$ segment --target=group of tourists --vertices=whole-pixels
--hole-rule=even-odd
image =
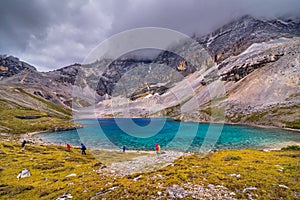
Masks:
[[[87,148],[86,147],[82,142],[80,148],[82,155],[86,155],[86,152],[85,152]],[[71,151],[71,146],[68,142],[67,145],[67,151]]]
[[[85,145],[82,143],[81,142],[81,146],[80,149],[82,154],[85,155],[86,155],[86,149],[87,149]],[[25,146],[27,142],[24,138],[21,144],[22,150],[23,153],[25,150]],[[67,150],[68,151],[70,152],[71,150],[71,145],[68,143],[66,144]]]
[[[81,153],[82,155],[86,155],[86,149],[87,149],[85,145],[82,142],[80,147]],[[155,147],[156,153],[159,154],[160,152],[161,147],[160,146],[157,142],[155,145]],[[24,138],[21,145],[23,153],[25,151],[25,147],[26,143],[27,143],[25,139]],[[71,151],[71,146],[68,142],[66,145],[67,151],[71,152],[69,151]],[[127,148],[126,148],[125,144],[122,148],[123,152],[125,152]]]

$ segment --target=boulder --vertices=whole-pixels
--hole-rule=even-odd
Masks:
[[[66,193],[61,196],[56,199],[58,200],[63,200],[72,199],[73,197],[70,193]]]
[[[25,169],[21,169],[23,170],[18,174],[17,178],[20,179],[21,178],[30,177],[31,175],[30,171],[28,169],[24,168]]]

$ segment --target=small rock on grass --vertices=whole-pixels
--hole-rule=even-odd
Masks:
[[[133,181],[135,182],[143,177],[142,176],[142,175],[139,176],[134,178]]]
[[[98,162],[96,163],[95,163],[91,166],[93,167],[102,166],[104,164],[102,162]]]
[[[74,173],[67,175],[66,178],[69,177],[73,177],[77,175]]]
[[[258,188],[251,186],[248,187],[244,189],[243,188],[243,193],[247,192],[248,191],[258,190],[256,189]]]
[[[280,188],[289,189],[289,187],[285,185],[281,184],[278,184],[278,185]]]
[[[70,193],[66,193],[61,196],[56,199],[58,200],[63,200],[72,199],[73,197]]]
[[[237,177],[235,178],[239,179],[241,178],[241,175],[239,174],[229,174],[229,176],[233,177]]]
[[[21,178],[30,177],[31,175],[30,171],[28,169],[24,168],[25,169],[21,169],[23,170],[18,174],[17,178],[20,179]]]

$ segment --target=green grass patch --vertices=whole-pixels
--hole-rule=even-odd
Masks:
[[[72,111],[71,110],[58,105],[52,103],[38,97],[34,95],[24,91],[23,89],[19,88],[16,89],[16,90],[36,100],[41,102],[42,103],[46,105],[50,108],[61,113],[65,114],[68,118],[72,115]]]
[[[8,133],[22,134],[24,133],[40,131],[51,131],[57,129],[66,129],[71,128],[76,126],[74,123],[69,121],[70,117],[66,118],[67,117],[61,115],[53,116],[51,112],[49,113],[42,111],[40,111],[25,107],[4,99],[0,99],[0,127],[1,127],[0,131]]]
[[[88,199],[109,183],[115,182],[114,178],[108,176],[104,173],[98,173],[97,171],[100,167],[119,160],[129,160],[135,157],[145,155],[141,153],[133,153],[129,152],[125,153],[104,151],[97,150],[87,151],[87,155],[81,155],[80,149],[76,148],[71,148],[71,152],[66,151],[66,148],[58,146],[47,146],[27,144],[25,152],[21,152],[21,145],[16,143],[0,142],[0,151],[6,154],[0,157],[0,199],[38,199],[42,197],[45,199],[56,199],[66,192],[70,192],[74,199]],[[16,175],[24,168],[30,170],[32,176],[18,180]],[[71,174],[76,174],[76,176],[66,177]],[[100,159],[105,155],[106,159]]]
[[[245,121],[250,122],[259,122],[262,118],[268,114],[268,112],[256,112],[254,113],[253,113],[245,119],[247,120]]]
[[[300,146],[296,145],[290,145],[292,146],[288,146],[281,149],[282,150],[286,151],[290,150],[295,151],[300,151]]]
[[[224,162],[225,161],[237,160],[241,160],[241,157],[239,156],[233,156],[229,155],[223,158]]]
[[[300,177],[299,173],[300,167],[298,162],[299,154],[293,151],[286,152],[278,151],[266,152],[255,150],[223,150],[205,156],[198,154],[193,155],[179,159],[175,162],[173,167],[168,166],[155,172],[145,173],[140,180],[132,184],[133,176],[125,177],[118,182],[119,188],[113,193],[101,196],[108,198],[117,198],[117,194],[122,197],[130,194],[134,197],[140,198],[152,195],[157,196],[158,191],[164,192],[166,188],[171,187],[175,184],[185,188],[184,184],[189,183],[199,185],[203,184],[207,186],[208,184],[221,185],[236,193],[235,198],[247,199],[249,193],[253,196],[257,196],[258,199],[294,199],[295,192],[299,191],[300,187],[299,181]],[[257,190],[249,192],[243,192],[244,189],[249,186],[256,187]],[[240,174],[240,179],[229,175],[230,174]],[[288,189],[281,188],[277,185],[286,185]],[[162,178],[154,178],[158,173]],[[191,200],[192,195],[185,198]],[[126,190],[128,193],[124,192],[124,187]],[[159,188],[158,183],[161,185]]]
[[[288,121],[286,121],[282,122],[286,124],[286,127],[296,129],[300,129],[300,119],[298,119],[298,120],[290,122]]]
[[[201,110],[201,111],[214,118],[214,120],[224,120],[225,118],[225,108],[223,107],[217,106],[215,107],[209,107],[205,109]]]

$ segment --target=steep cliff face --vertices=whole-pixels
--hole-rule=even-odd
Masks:
[[[251,46],[240,55],[230,57],[223,61],[218,67],[219,78],[207,86],[200,88],[198,93],[193,97],[202,100],[198,101],[200,105],[198,109],[194,114],[188,113],[184,115],[186,120],[199,120],[201,121],[212,120],[211,111],[213,110],[217,111],[223,110],[222,119],[228,122],[239,123],[248,123],[280,126],[299,127],[300,111],[300,97],[299,93],[300,89],[299,79],[300,75],[300,38],[283,39],[283,38],[264,43],[256,44]],[[225,89],[224,95],[219,98],[202,98],[209,95],[206,88],[217,82],[223,85]],[[219,114],[215,114],[214,120],[218,121]]]
[[[219,63],[229,57],[233,55],[237,55],[247,49],[251,44],[264,42],[273,39],[281,37],[291,37],[296,35],[300,35],[300,19],[279,19],[267,20],[257,19],[247,15],[232,22],[220,28],[204,37],[198,39],[200,43],[204,45],[206,49],[210,52],[216,62]]]
[[[228,98],[222,103],[228,108],[226,113],[228,117],[228,120],[235,121],[236,118],[244,122],[256,122],[270,124],[278,126],[285,126],[286,121],[295,122],[300,119],[300,95],[299,97],[300,85],[299,81],[300,73],[300,38],[295,38],[291,39],[280,39],[257,45],[253,45],[243,54],[235,58],[227,59],[228,65],[219,71],[226,76],[230,73],[234,76],[241,76],[239,75],[234,75],[234,71],[240,71],[238,69],[243,69],[241,71],[250,66],[259,66],[245,76],[239,80],[224,80],[226,85],[230,85],[232,89],[228,91]]]

